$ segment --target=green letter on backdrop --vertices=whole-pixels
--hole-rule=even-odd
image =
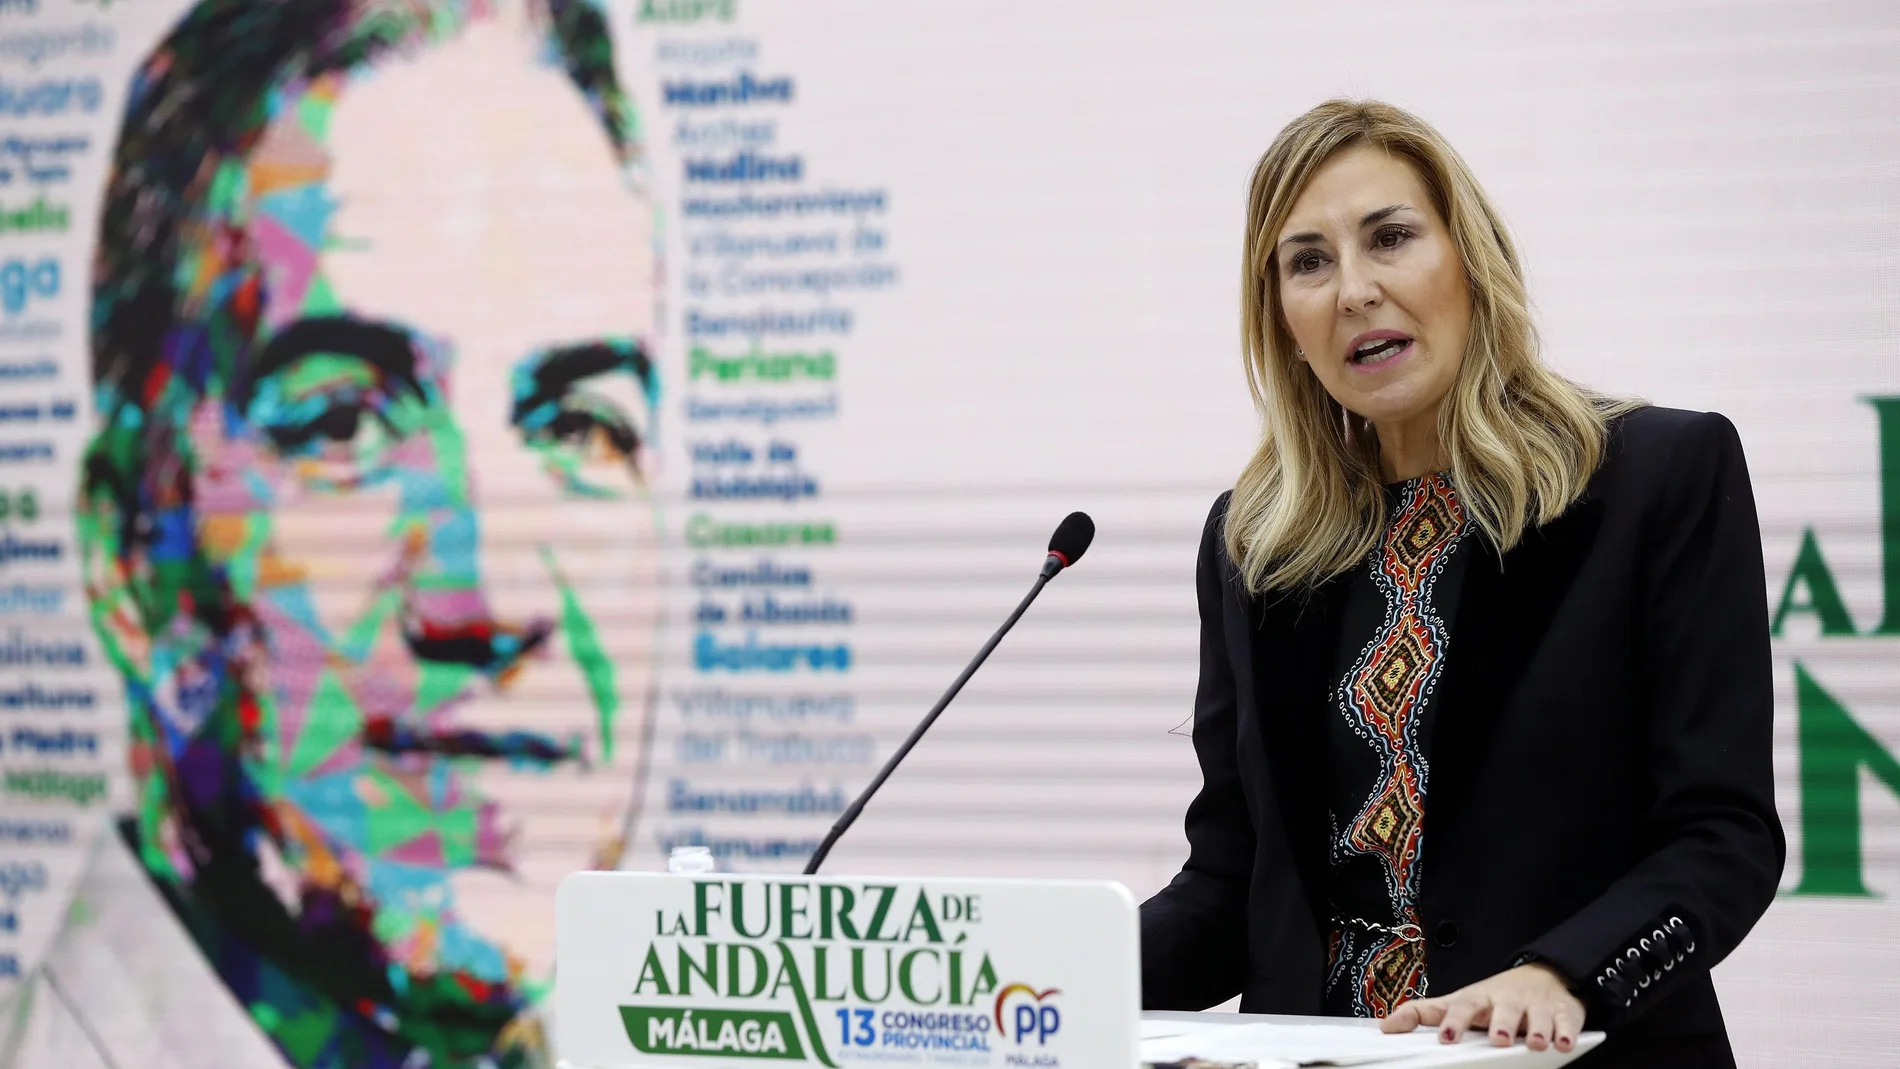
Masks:
[[[1875,397],[1866,399],[1876,410],[1879,428],[1881,507],[1881,533],[1884,610],[1883,619],[1872,633],[1880,635],[1900,635],[1900,397]]]
[[[1873,897],[1862,881],[1861,824],[1859,802],[1859,771],[1864,766],[1896,794],[1900,794],[1900,763],[1809,675],[1798,661],[1795,666],[1798,705],[1803,878],[1793,894]]]
[[[1854,625],[1829,568],[1821,553],[1812,528],[1807,528],[1804,532],[1797,556],[1784,587],[1771,627],[1771,634],[1778,637],[1782,634],[1786,618],[1792,613],[1812,613],[1816,616],[1823,636],[1855,634]],[[1797,583],[1805,587],[1806,597],[1799,601],[1795,600]]]

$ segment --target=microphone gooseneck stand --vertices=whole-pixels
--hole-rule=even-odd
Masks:
[[[1054,575],[1069,563],[1063,554],[1051,552],[1045,562],[1042,571],[1028,593],[883,766],[865,789],[846,809],[828,832],[808,861],[803,871],[806,876],[815,874],[836,842],[858,817],[868,801],[890,776],[1033,602]]]

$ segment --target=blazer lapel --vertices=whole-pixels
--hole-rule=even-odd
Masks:
[[[1308,593],[1249,599],[1248,650],[1234,661],[1251,664],[1255,694],[1241,707],[1256,716],[1272,801],[1276,803],[1292,857],[1312,909],[1319,909],[1326,885],[1328,824],[1323,778],[1326,774],[1324,724],[1336,665],[1347,581],[1338,578]]]
[[[1427,799],[1429,821],[1442,827],[1465,802],[1495,726],[1591,549],[1602,517],[1603,503],[1587,496],[1556,520],[1528,532],[1502,559],[1488,540],[1477,538],[1465,548],[1475,553],[1467,562],[1428,745],[1430,776]]]

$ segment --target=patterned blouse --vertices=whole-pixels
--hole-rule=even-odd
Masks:
[[[1331,886],[1325,1011],[1337,1016],[1384,1017],[1402,1001],[1427,994],[1425,947],[1418,906],[1429,770],[1427,748],[1435,685],[1442,675],[1465,554],[1456,552],[1468,530],[1467,518],[1446,474],[1436,473],[1387,487],[1388,521],[1380,546],[1350,578],[1336,687],[1326,730],[1329,790]]]

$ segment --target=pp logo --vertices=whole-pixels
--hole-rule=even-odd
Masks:
[[[1060,993],[1059,989],[1052,988],[1038,992],[1029,985],[1017,983],[1005,986],[998,994],[995,1006],[995,1020],[999,1035],[1009,1036],[1019,1046],[1027,1044],[1032,1037],[1039,1047],[1060,1030],[1061,1016],[1058,1006],[1045,1001]],[[1010,1024],[1005,1024],[1006,1009],[1009,1013]]]

